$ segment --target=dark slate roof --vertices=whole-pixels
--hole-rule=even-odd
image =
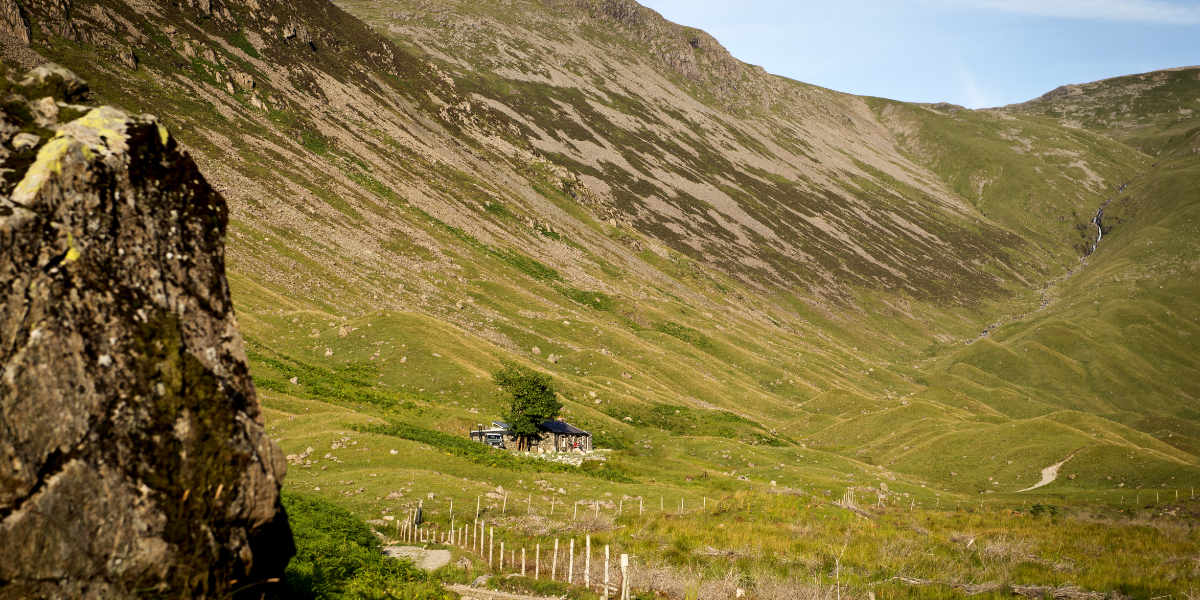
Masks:
[[[547,420],[540,425],[540,429],[547,432],[559,434],[582,435],[590,435],[588,432],[575,427],[565,422],[556,420]]]

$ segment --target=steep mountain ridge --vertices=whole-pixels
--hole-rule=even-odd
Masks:
[[[653,11],[623,3],[601,3],[608,12],[591,3],[520,2],[507,4],[447,3],[432,11],[422,3],[349,1],[341,3],[403,44],[415,45],[461,77],[459,85],[487,101],[506,107],[527,125],[534,145],[545,155],[581,174],[584,181],[612,201],[641,231],[650,233],[696,259],[786,285],[895,287],[918,296],[972,302],[961,290],[978,286],[994,294],[1011,272],[994,279],[989,270],[1013,270],[1025,275],[1042,267],[1044,250],[1030,248],[969,208],[972,195],[953,191],[918,158],[900,150],[893,131],[880,123],[865,100],[776,77],[735,61],[715,42],[700,42],[696,31],[667,23]],[[1119,162],[1137,162],[1126,150],[1123,161],[1108,161],[1093,169],[1115,180]],[[1050,196],[1038,200],[1061,217],[1074,206]],[[1074,193],[1060,195],[1078,203],[1076,186],[1049,172],[1043,177]],[[946,264],[928,265],[930,258],[949,251],[955,257]],[[1026,220],[1004,226],[1033,224],[1039,231],[1048,228],[1042,220]],[[712,67],[697,76],[690,65]],[[740,110],[735,107],[757,106],[762,110]],[[1084,155],[1070,146],[1062,152]],[[1108,141],[1110,152],[1123,151]]]
[[[1200,67],[1191,66],[1112,78],[1089,83],[1062,86],[1036,99],[1003,108],[1008,113],[1049,117],[1068,127],[1085,129],[1100,132],[1127,143],[1161,159],[1184,157],[1200,153],[1200,100],[1196,97],[1200,89]]]
[[[1013,110],[969,111],[851,96],[769,75],[738,62],[702,32],[674,25],[632,2],[468,2],[265,0],[148,3],[130,0],[19,3],[30,23],[32,48],[87,75],[98,99],[163,117],[231,205],[229,274],[257,380],[290,452],[348,425],[389,419],[455,433],[499,412],[500,402],[486,376],[502,356],[535,365],[559,378],[571,421],[598,432],[638,478],[666,486],[694,485],[680,473],[739,471],[758,484],[840,485],[884,467],[898,493],[1016,491],[1081,444],[1095,450],[1097,470],[1117,468],[1133,487],[1197,472],[1192,427],[1189,342],[1150,336],[1088,369],[1072,352],[1045,340],[1005,349],[1026,328],[1062,333],[1072,349],[1112,343],[1120,328],[1079,341],[1077,316],[1089,297],[1080,282],[1145,275],[1144,290],[1163,276],[1140,254],[1116,254],[1130,240],[1119,229],[1081,266],[1091,216],[1129,182],[1106,215],[1147,230],[1173,232],[1182,222],[1122,212],[1122,197],[1181,192],[1154,174],[1151,156],[1099,133]],[[1166,377],[1140,420],[1134,403],[1109,401],[1101,388],[1113,379],[1128,393]],[[1163,371],[1130,369],[1132,357],[1165,340],[1173,361]],[[754,456],[756,466],[733,468],[707,452],[712,443]],[[1058,370],[1038,371],[1038,359],[1007,368],[1006,358],[1041,351]],[[304,413],[319,403],[338,405],[336,426]],[[1099,477],[1078,480],[1081,494],[1111,490],[1113,482]],[[1161,311],[1146,324],[1159,335],[1176,317]],[[678,443],[662,450],[643,446],[663,431]],[[1154,210],[1184,216],[1189,199],[1177,194],[1175,205]],[[586,490],[590,478],[571,475],[564,486]]]

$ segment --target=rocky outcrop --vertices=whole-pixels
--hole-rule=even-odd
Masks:
[[[570,0],[577,7],[589,13],[592,17],[609,22],[625,29],[632,36],[647,45],[647,50],[671,72],[698,86],[730,108],[765,108],[771,103],[770,78],[761,67],[745,64],[733,57],[715,38],[703,31],[678,25],[667,20],[658,13],[641,5],[635,0]]]
[[[30,26],[23,10],[16,0],[0,0],[0,35],[4,35],[21,42],[28,45],[31,40]]]
[[[19,83],[3,82],[0,164],[0,299],[0,526],[0,598],[257,597],[268,591],[295,550],[278,494],[285,467],[283,456],[265,433],[232,308],[224,268],[225,203],[163,127],[150,116],[133,117],[109,107],[91,109],[65,101],[81,84],[62,68],[46,68]],[[58,89],[61,94],[32,102],[19,95]]]

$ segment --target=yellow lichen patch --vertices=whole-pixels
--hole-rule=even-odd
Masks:
[[[23,205],[28,205],[52,173],[61,173],[61,160],[72,145],[72,139],[56,137],[39,150],[37,158],[27,171],[25,175],[15,188],[12,197],[13,201]]]
[[[85,115],[66,125],[58,132],[58,136],[72,136],[89,145],[101,145],[105,148],[114,151],[124,150],[127,139],[125,130],[130,118],[124,113],[112,107],[104,106],[90,111]]]
[[[68,249],[65,259],[66,264],[76,261],[82,254],[76,245],[72,234],[69,232],[67,233]]]
[[[63,158],[74,145],[78,145],[85,160],[89,161],[100,155],[126,151],[128,136],[124,133],[130,118],[119,110],[107,106],[91,110],[83,116],[61,127],[54,138],[39,150],[38,157],[14,190],[11,200],[27,206],[53,173],[61,173]],[[160,136],[164,134],[160,125]]]
[[[168,130],[160,122],[157,127],[160,138],[160,140],[164,147],[166,146],[170,138]]]

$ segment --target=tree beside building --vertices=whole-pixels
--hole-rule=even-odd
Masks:
[[[493,374],[493,381],[501,388],[510,395],[510,404],[506,419],[510,432],[517,440],[519,451],[528,450],[533,443],[540,439],[542,433],[539,425],[554,418],[562,408],[562,404],[558,401],[552,380],[548,375],[540,373],[526,367],[507,362]]]

